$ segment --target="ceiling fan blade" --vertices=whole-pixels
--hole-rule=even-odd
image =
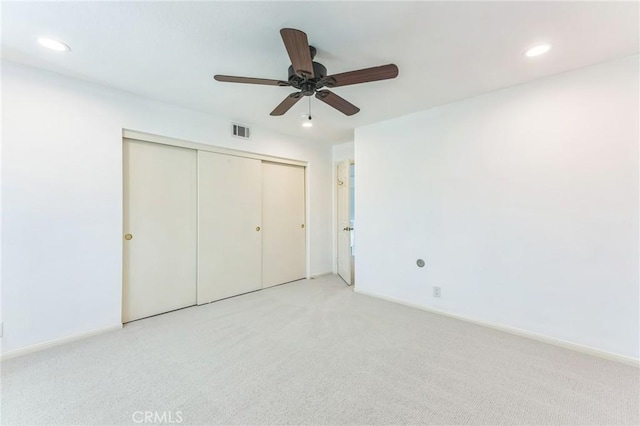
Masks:
[[[387,65],[379,66],[327,76],[323,80],[324,85],[328,87],[336,87],[369,82],[395,78],[398,74],[398,67],[394,64],[389,64]]]
[[[288,28],[282,28],[280,32],[287,51],[296,74],[302,77],[314,78],[314,74],[310,49],[306,33],[299,30]]]
[[[284,86],[289,86],[288,82],[278,80],[257,78],[243,77],[232,76],[222,75],[215,75],[214,78],[217,81],[224,82],[237,83],[256,84],[261,85]]]
[[[279,116],[283,115],[300,100],[303,96],[301,92],[296,92],[291,94],[280,103],[270,114],[272,116]]]
[[[320,90],[322,91],[317,91],[315,97],[343,113],[348,116],[354,115],[360,111],[360,109],[336,94],[328,90]]]

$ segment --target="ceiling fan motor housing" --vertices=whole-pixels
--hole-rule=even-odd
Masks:
[[[290,84],[294,87],[302,90],[302,94],[306,96],[310,96],[314,94],[316,90],[316,84],[327,75],[327,70],[325,66],[317,62],[312,62],[314,75],[314,79],[309,79],[305,81],[305,79],[297,75],[292,65],[288,67],[288,80]]]

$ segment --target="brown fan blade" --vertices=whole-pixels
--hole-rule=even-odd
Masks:
[[[398,74],[398,67],[394,64],[385,65],[348,72],[328,76],[323,79],[324,85],[328,87],[336,87],[362,83],[382,80],[395,78]]]
[[[295,73],[301,77],[314,78],[314,74],[310,49],[306,33],[295,29],[287,28],[282,28],[280,32]]]
[[[279,116],[283,115],[304,96],[300,92],[296,92],[291,94],[280,103],[270,114],[272,116]]]
[[[322,91],[317,91],[315,97],[343,113],[348,116],[354,115],[360,111],[360,109],[336,94],[328,90],[320,90]]]
[[[241,77],[234,76],[220,75],[215,75],[214,78],[217,81],[224,82],[237,83],[256,84],[261,85],[284,86],[289,86],[288,82],[278,80],[257,78]]]

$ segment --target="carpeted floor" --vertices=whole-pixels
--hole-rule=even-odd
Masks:
[[[147,424],[270,424],[563,424],[586,425],[640,424],[640,370],[494,330],[353,293],[334,275],[313,280],[297,282],[194,308],[190,308],[131,323],[125,329],[6,361],[2,369],[2,425],[143,424],[147,413]]]

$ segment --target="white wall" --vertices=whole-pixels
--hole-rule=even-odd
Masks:
[[[638,272],[639,112],[638,55],[566,73],[358,129],[355,134],[357,198],[356,211],[358,249],[356,290],[529,331],[629,357],[639,358],[639,283]],[[442,299],[432,298],[432,286],[442,286]],[[420,270],[415,263],[417,258],[425,258],[427,266]]]
[[[122,132],[124,128],[236,149],[308,161],[310,208],[310,271],[312,275],[330,272],[332,268],[331,147],[286,137],[258,128],[252,128],[252,141],[244,141],[230,137],[229,120],[149,100],[119,91],[8,62],[2,62],[2,207],[2,309],[4,324],[3,353],[48,341],[119,324],[121,304],[122,226]]]

